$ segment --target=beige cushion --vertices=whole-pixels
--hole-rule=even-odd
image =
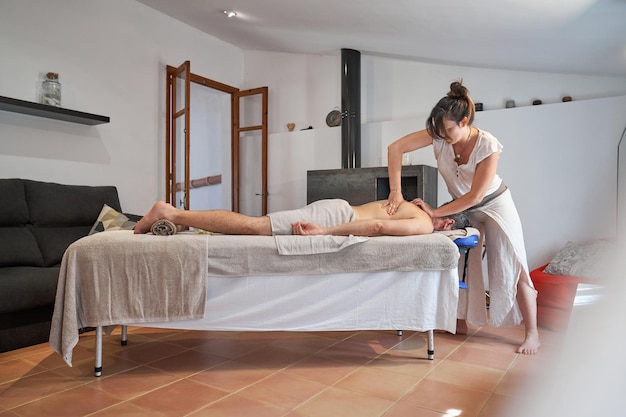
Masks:
[[[616,245],[610,242],[603,240],[595,240],[584,243],[579,243],[568,241],[566,245],[558,252],[545,269],[544,272],[555,275],[562,275],[595,279],[603,279],[610,271],[610,266],[616,255]]]
[[[89,233],[91,235],[98,232],[116,230],[133,230],[137,222],[130,221],[128,217],[105,204],[104,204],[100,213],[95,223]]]

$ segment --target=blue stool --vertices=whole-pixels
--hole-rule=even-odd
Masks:
[[[471,235],[469,236],[456,238],[453,241],[458,247],[460,254],[465,254],[464,260],[464,264],[462,277],[459,281],[459,288],[463,289],[467,289],[466,279],[466,275],[468,263],[469,250],[477,246],[478,245],[479,235]]]

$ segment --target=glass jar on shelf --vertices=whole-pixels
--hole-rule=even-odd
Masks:
[[[58,79],[58,73],[48,72],[42,84],[41,98],[40,100],[41,104],[44,104],[52,106],[61,107],[61,85]]]

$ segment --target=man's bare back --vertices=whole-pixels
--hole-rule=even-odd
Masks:
[[[356,206],[352,206],[355,216],[355,220],[363,220],[367,219],[386,220],[416,219],[421,219],[425,221],[431,221],[430,217],[419,207],[406,201],[399,205],[398,210],[391,216],[387,213],[387,209],[383,207],[388,200],[379,200]]]
[[[387,235],[394,236],[406,236],[432,233],[434,229],[431,217],[420,208],[409,202],[402,203],[394,215],[389,215],[384,207],[386,200],[380,200],[357,206],[351,206],[354,213],[354,220],[337,226],[323,227],[311,222],[297,222],[292,225],[292,235],[342,235],[375,236]]]

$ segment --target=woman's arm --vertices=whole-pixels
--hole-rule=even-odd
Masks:
[[[399,205],[404,201],[401,191],[401,181],[402,159],[403,154],[409,152],[431,145],[433,140],[425,129],[405,135],[388,146],[388,170],[390,190],[389,198],[383,207],[387,207],[389,216],[395,214]]]

